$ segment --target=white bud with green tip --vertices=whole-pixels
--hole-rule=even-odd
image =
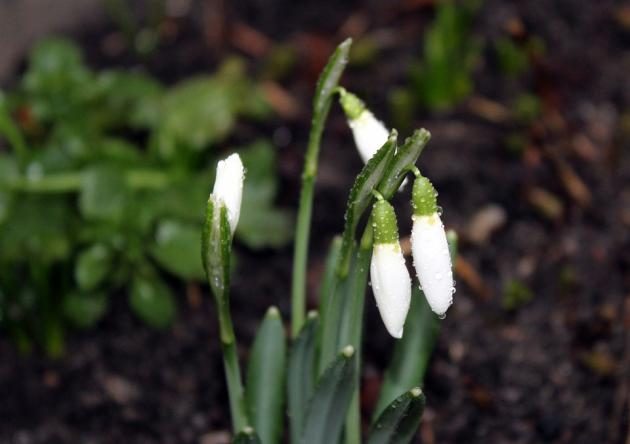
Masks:
[[[389,136],[389,132],[385,125],[374,116],[372,112],[368,110],[362,100],[355,95],[346,91],[346,90],[340,87],[340,103],[348,119],[349,125],[352,131],[356,146],[363,161],[367,163],[372,156],[387,142]]]
[[[418,176],[414,182],[412,194],[413,216],[413,224],[411,241],[414,264],[420,285],[431,308],[438,316],[443,317],[453,301],[454,286],[451,259],[448,247],[447,237],[438,210],[436,197],[437,193],[431,182],[423,176]]]
[[[239,221],[242,197],[244,177],[244,168],[239,155],[235,153],[225,159],[218,162],[217,166],[215,183],[211,197],[217,201],[222,203],[226,206],[231,233],[233,234]]]
[[[406,317],[409,310],[411,297],[411,281],[399,243],[397,223],[393,207],[386,200],[378,200],[374,206],[372,217],[374,236],[373,253],[371,261],[370,272],[372,288],[381,317],[389,333],[396,338],[401,338]]]

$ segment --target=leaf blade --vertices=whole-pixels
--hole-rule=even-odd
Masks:
[[[314,394],[309,403],[304,430],[301,441],[304,444],[328,444],[337,442],[343,427],[346,412],[349,406],[355,386],[356,357],[353,347],[348,346],[339,354],[337,358],[322,375]]]
[[[420,388],[416,387],[404,393],[393,401],[383,412],[371,428],[368,441],[368,444],[408,444],[411,440],[416,432],[420,422],[426,401],[425,396]]]
[[[289,355],[287,385],[288,414],[290,422],[290,430],[291,442],[297,443],[300,439],[304,424],[307,402],[313,394],[315,382],[316,344],[316,336],[319,320],[316,313],[311,313],[293,344]]]
[[[278,443],[281,437],[283,418],[284,380],[286,353],[286,345],[283,325],[278,308],[270,307],[257,333],[252,349],[248,370],[246,390],[246,397],[251,423],[263,443]]]

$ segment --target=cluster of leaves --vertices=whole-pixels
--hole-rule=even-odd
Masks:
[[[62,352],[66,320],[80,327],[90,327],[106,313],[109,296],[126,289],[132,310],[141,318],[154,327],[166,327],[174,317],[176,304],[163,272],[187,280],[203,280],[204,274],[198,248],[204,207],[214,177],[214,147],[228,139],[239,119],[264,120],[271,112],[256,84],[246,76],[240,60],[227,60],[214,75],[199,76],[168,89],[146,74],[127,71],[92,72],[84,63],[80,52],[71,42],[53,38],[34,47],[26,72],[14,92],[0,95],[0,132],[10,149],[0,150],[0,327],[7,331],[23,349],[29,349],[34,338],[53,356]],[[251,248],[278,247],[290,240],[292,220],[287,212],[273,207],[277,185],[274,150],[267,141],[257,141],[239,151],[248,170],[246,196],[237,237]]]

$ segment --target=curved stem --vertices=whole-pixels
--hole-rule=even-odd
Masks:
[[[351,43],[351,39],[347,39],[339,45],[329,60],[318,81],[313,106],[313,118],[307,147],[296,227],[293,268],[292,295],[292,335],[296,337],[304,322],[306,307],[306,271],[312,211],[315,180],[317,173],[320,144],[325,122],[331,105],[333,96],[337,91],[337,83],[347,63]]]

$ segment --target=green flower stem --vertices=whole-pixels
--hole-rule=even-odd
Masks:
[[[359,391],[361,374],[362,338],[365,295],[369,268],[372,254],[373,232],[371,228],[371,217],[363,234],[357,254],[357,258],[353,289],[353,294],[349,295],[353,302],[350,312],[350,340],[348,343],[355,348],[357,358],[356,360],[355,385],[358,389],[354,391],[346,418],[345,433],[345,444],[358,444],[362,443],[361,436],[360,389]]]
[[[325,121],[329,111],[338,81],[346,65],[351,44],[351,39],[347,39],[339,45],[326,66],[319,79],[314,99],[312,124],[306,154],[296,228],[294,254],[292,290],[292,335],[296,337],[304,322],[306,307],[306,272],[309,236],[311,221],[315,179],[316,179],[321,138],[324,128]]]
[[[235,433],[249,425],[248,421],[241,374],[238,359],[236,341],[230,314],[229,304],[225,303],[218,307],[221,336],[221,342],[224,366],[226,376],[230,406],[230,410],[233,423],[233,429]],[[223,300],[227,300],[228,296],[226,293]]]
[[[47,175],[41,178],[32,180],[24,178],[19,178],[8,183],[8,188],[13,191],[36,193],[62,193],[75,192],[79,191],[82,185],[83,176],[84,172],[73,172],[71,173],[59,173]],[[128,186],[133,189],[162,189],[169,185],[172,176],[165,172],[158,170],[131,170],[126,172],[126,181]]]
[[[211,194],[206,210],[205,221],[202,236],[202,260],[209,284],[215,298],[219,323],[220,338],[228,390],[229,400],[234,433],[237,433],[249,424],[240,369],[238,360],[236,340],[230,310],[229,296],[231,251],[232,244],[231,231],[228,220],[227,209],[224,204],[218,203]]]

